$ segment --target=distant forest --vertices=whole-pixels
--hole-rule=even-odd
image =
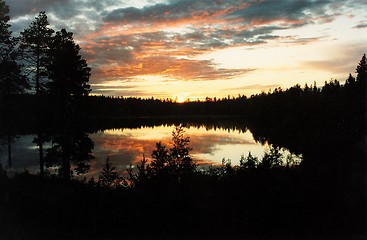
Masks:
[[[208,98],[190,102],[178,103],[171,99],[162,99],[130,97],[86,96],[81,99],[79,111],[86,119],[96,121],[109,121],[133,118],[162,118],[185,117],[190,118],[228,116],[242,117],[269,124],[275,122],[284,124],[295,121],[301,123],[314,124],[315,121],[319,121],[316,125],[332,121],[334,117],[348,119],[350,115],[356,117],[354,121],[361,123],[365,115],[365,82],[361,73],[363,69],[357,72],[357,79],[350,74],[343,85],[337,80],[331,80],[322,86],[312,85],[302,87],[298,84],[285,90],[278,88],[247,97],[243,95],[221,98]],[[13,119],[25,120],[31,123],[35,118],[36,108],[41,107],[43,118],[51,120],[56,119],[60,110],[56,108],[59,100],[52,95],[42,94],[40,103],[37,104],[36,95],[32,94],[11,95],[10,104],[12,108],[10,114]],[[360,63],[359,67],[364,67],[365,54]],[[312,119],[314,115],[318,115],[317,119]]]

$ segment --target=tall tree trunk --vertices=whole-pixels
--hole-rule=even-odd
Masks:
[[[37,116],[37,126],[38,138],[39,154],[40,172],[40,176],[43,177],[44,175],[44,166],[43,147],[43,138],[41,128],[42,123],[41,119],[41,107],[40,80],[40,53],[39,44],[37,47],[36,74],[36,99],[37,108],[36,106]]]
[[[39,145],[39,153],[40,169],[40,176],[43,177],[44,175],[44,165],[43,148],[43,143],[42,134],[40,133],[38,133]]]
[[[8,168],[10,169],[12,166],[12,159],[11,144],[11,136],[9,132],[7,137],[8,153]]]
[[[62,178],[65,180],[70,180],[71,176],[71,166],[69,158],[65,153],[65,149],[63,149],[63,153],[61,154],[63,154],[62,165]]]
[[[11,99],[10,95],[6,94],[7,95],[3,96],[2,103],[3,101],[4,110],[3,114],[5,115],[3,119],[7,130],[7,142],[8,150],[7,148],[8,154],[8,168],[11,168],[12,166],[12,158],[11,139],[11,132],[12,134],[11,128],[12,130],[11,121],[11,107],[10,109],[11,102],[10,98]]]
[[[36,94],[39,95],[40,91],[40,80],[39,82],[40,78],[40,47],[38,43],[37,49],[36,56],[37,54],[36,59],[37,57],[36,62]]]

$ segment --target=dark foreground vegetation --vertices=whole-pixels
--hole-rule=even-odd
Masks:
[[[250,154],[242,157],[239,166],[232,166],[224,161],[222,166],[201,171],[190,156],[189,138],[184,135],[183,127],[177,127],[172,135],[172,146],[167,146],[157,143],[152,155],[153,160],[149,163],[144,159],[134,172],[134,168],[127,169],[127,177],[123,177],[116,171],[107,158],[105,166],[100,176],[96,179],[82,180],[72,179],[66,180],[54,175],[42,177],[25,173],[12,176],[12,172],[1,171],[0,175],[1,203],[0,207],[2,236],[8,239],[134,239],[138,238],[177,239],[339,239],[363,239],[365,232],[365,206],[364,185],[358,175],[343,170],[343,175],[353,179],[340,179],[333,168],[316,171],[299,166],[281,164],[281,156],[277,148],[272,148],[262,159],[258,159]]]
[[[8,165],[0,167],[0,239],[134,239],[138,238],[227,239],[235,238],[246,239],[303,239],[363,239],[366,235],[366,75],[367,66],[365,54],[357,65],[355,78],[351,74],[343,85],[336,80],[325,83],[323,87],[297,85],[286,90],[278,89],[249,97],[241,96],[182,103],[170,100],[98,97],[88,95],[91,90],[89,84],[90,69],[79,54],[80,47],[74,42],[71,33],[63,29],[56,32],[49,28],[46,14],[42,11],[18,39],[12,38],[9,29],[8,6],[0,0],[0,58],[0,140],[7,148]],[[127,169],[127,177],[117,173],[107,158],[104,170],[96,179],[81,180],[73,177],[76,173],[85,174],[89,169],[93,146],[89,133],[110,128],[150,126],[172,123],[178,125],[172,136],[172,147],[157,143],[150,163],[143,158],[140,165]],[[205,170],[198,168],[190,155],[191,145],[180,124],[188,123],[243,129],[249,127],[257,141],[271,143],[273,147],[261,160],[250,155],[242,157],[240,166],[232,166],[225,160],[222,166]],[[11,144],[17,136],[26,133],[36,134],[34,142],[39,151],[40,173],[34,176],[26,172],[15,174],[12,169]],[[278,147],[284,147],[295,153],[304,155],[301,165],[281,164]],[[45,170],[51,166],[57,173],[49,176]],[[45,150],[45,143],[51,146]]]

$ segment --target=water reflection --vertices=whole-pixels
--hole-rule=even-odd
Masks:
[[[11,149],[12,147],[12,167],[18,171],[28,170],[33,172],[38,173],[39,168],[38,155],[38,148],[33,142],[35,135],[23,135],[13,139]],[[9,166],[8,159],[7,147],[5,144],[0,146],[0,163],[6,170]]]
[[[110,156],[111,161],[121,173],[131,164],[137,165],[144,156],[149,159],[156,143],[160,141],[164,144],[170,146],[173,125],[162,125],[154,127],[145,127],[130,129],[126,128],[122,129],[110,129],[88,135],[94,143],[94,149],[92,155],[96,158],[90,161],[90,169],[87,176],[98,176],[104,165],[106,157]],[[244,131],[240,130],[231,130],[219,128],[209,128],[201,126],[186,126],[185,130],[191,141],[190,146],[193,147],[192,154],[193,159],[201,166],[210,165],[217,165],[221,164],[223,158],[230,159],[233,165],[238,165],[242,154],[246,155],[250,152],[255,156],[261,158],[269,147],[267,144],[262,145],[254,140],[252,133],[248,130]],[[23,171],[26,169],[33,173],[39,173],[38,153],[37,148],[32,142],[35,136],[33,135],[24,135],[13,143],[13,167],[18,171]],[[1,146],[0,159],[3,168],[7,163],[6,146]]]

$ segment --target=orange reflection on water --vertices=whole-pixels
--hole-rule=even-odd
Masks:
[[[151,161],[151,154],[154,149],[157,142],[161,142],[169,148],[171,145],[171,137],[174,126],[160,126],[155,128],[145,127],[137,129],[122,129],[108,130],[91,135],[91,137],[95,144],[95,148],[93,154],[96,158],[91,167],[91,173],[98,173],[103,169],[104,161],[108,155],[113,164],[120,172],[124,172],[131,164],[134,166],[138,165],[144,156]],[[266,147],[254,141],[252,135],[248,130],[244,133],[239,131],[230,131],[222,129],[207,129],[203,127],[191,127],[185,129],[185,135],[190,137],[190,145],[193,149],[191,155],[198,165],[216,165],[221,164],[223,158],[230,159],[233,165],[238,165],[241,155],[247,155],[249,151],[255,156],[261,157],[266,149]]]

